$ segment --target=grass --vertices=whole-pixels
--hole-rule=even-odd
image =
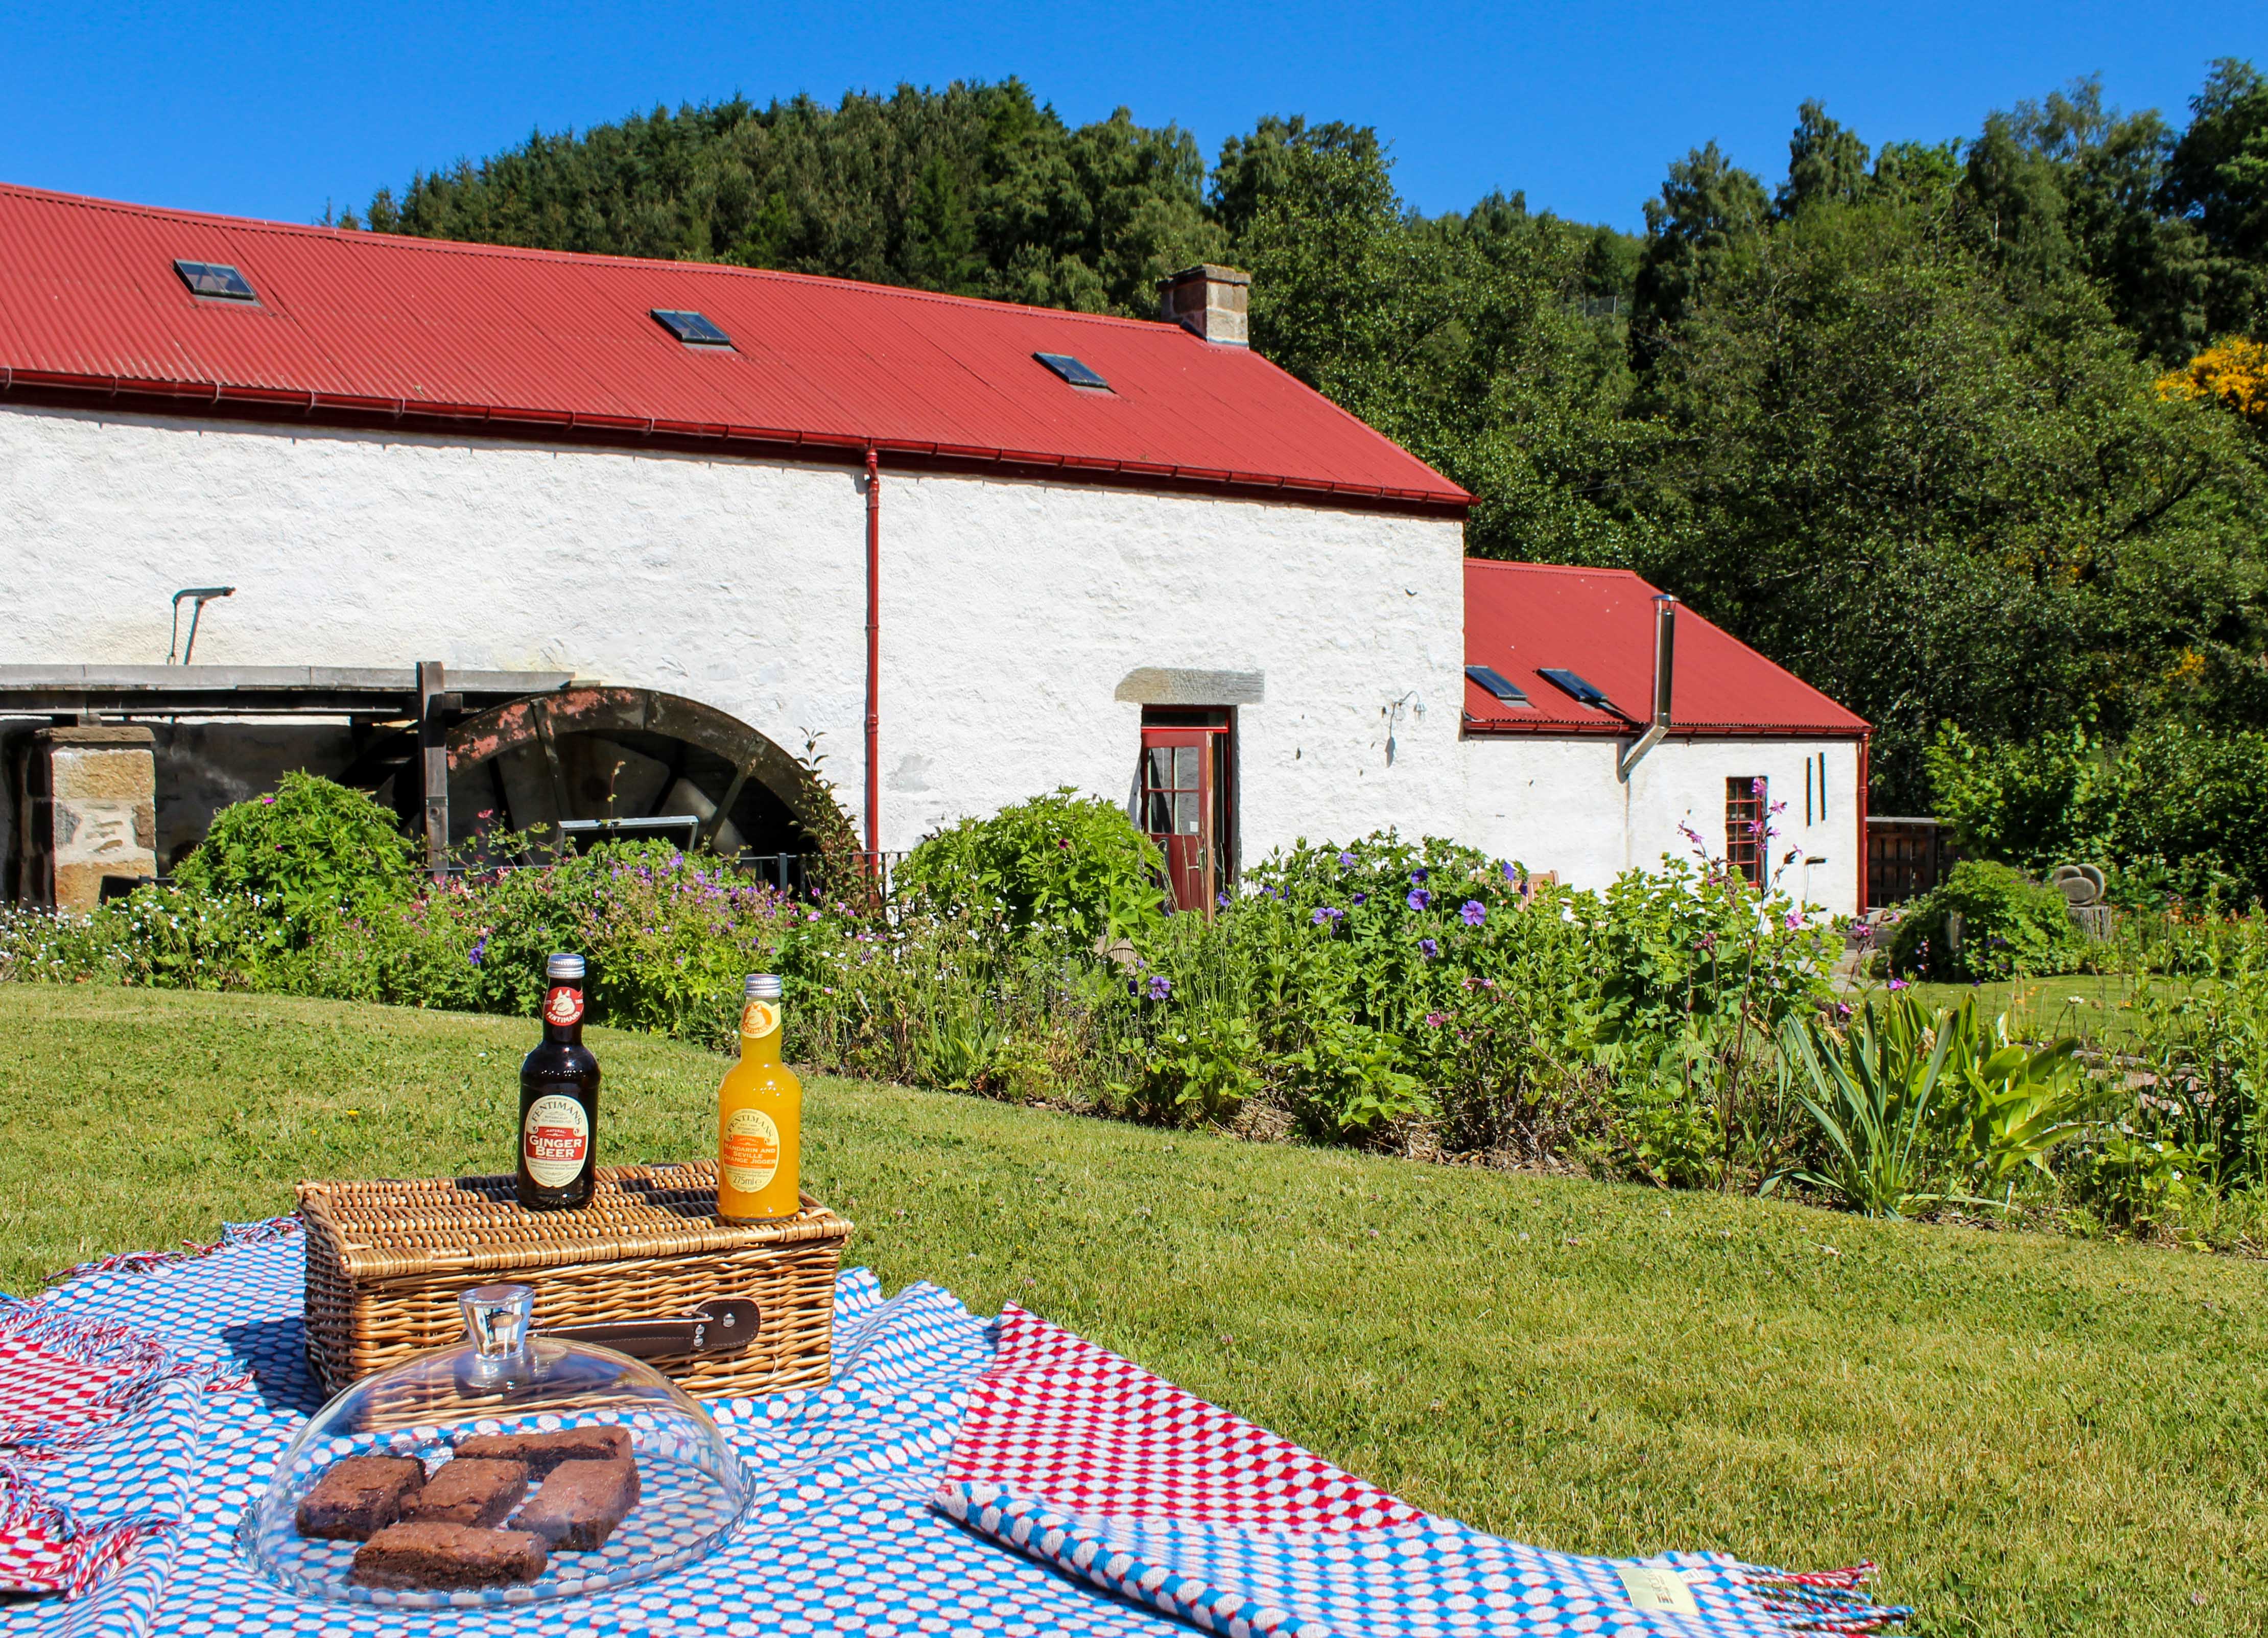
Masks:
[[[821,1079],[809,1087],[806,1184],[858,1218],[853,1252],[890,1287],[933,1278],[983,1312],[1019,1301],[1429,1507],[1538,1545],[1595,1554],[1711,1547],[1798,1568],[1880,1560],[1886,1597],[1918,1605],[1919,1634],[2259,1634],[2268,1603],[2268,1272],[2259,1264],[2107,1244],[1863,1221],[1790,1205],[1462,1169],[1140,1128],[954,1096]],[[26,1290],[44,1273],[106,1250],[156,1245],[287,1208],[298,1177],[440,1174],[504,1167],[526,1023],[328,1003],[83,988],[0,987],[0,1287]],[[593,1031],[607,1077],[601,1141],[615,1158],[697,1153],[722,1061],[665,1039]]]
[[[1954,1008],[1973,995],[1979,1011],[1988,1016],[2007,1012],[2013,1033],[2020,1039],[2043,1040],[2070,1035],[2113,1049],[2132,1041],[2129,1007],[2145,988],[2178,995],[2183,981],[2124,974],[2072,974],[1976,984],[1917,982],[1909,987],[1911,995],[1927,1009]],[[1874,981],[1849,998],[1855,1006],[1864,997],[1886,995],[1884,985]]]

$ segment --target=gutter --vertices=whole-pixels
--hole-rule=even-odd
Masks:
[[[866,699],[865,725],[865,820],[866,850],[872,856],[879,885],[880,856],[879,812],[880,789],[879,735],[880,521],[880,481],[878,449],[870,446],[865,452],[866,491]]]

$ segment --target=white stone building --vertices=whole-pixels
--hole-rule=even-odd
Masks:
[[[42,896],[23,868],[60,819],[37,799],[41,721],[143,722],[155,750],[155,835],[139,839],[159,869],[194,842],[211,809],[296,764],[354,780],[433,816],[443,788],[419,772],[446,751],[448,832],[557,819],[693,819],[711,840],[763,853],[799,851],[825,804],[810,759],[865,847],[895,853],[945,822],[1064,784],[1124,799],[1167,843],[1184,902],[1209,901],[1239,866],[1300,836],[1454,833],[1580,878],[1653,848],[1643,824],[1618,841],[1526,820],[1540,778],[1568,814],[1616,800],[1654,804],[1686,742],[1655,748],[1638,785],[1616,780],[1608,738],[1505,742],[1466,682],[1464,492],[1246,348],[1242,275],[1194,268],[1167,290],[1167,323],[1073,314],[761,271],[503,249],[199,216],[0,187],[0,739],[12,747],[15,892]],[[162,668],[195,605],[176,593],[217,589],[197,621],[193,663]],[[1829,774],[1849,812],[1858,764],[1840,748]]]
[[[1664,856],[1729,858],[1751,877],[1837,914],[1859,909],[1865,863],[1867,723],[1626,570],[1472,561],[1466,563],[1465,837],[1582,887],[1603,887],[1624,869],[1657,867]]]

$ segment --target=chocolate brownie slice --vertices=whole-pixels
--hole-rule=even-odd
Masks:
[[[634,1463],[623,1461],[568,1461],[556,1467],[513,1521],[513,1528],[540,1534],[555,1550],[589,1551],[598,1550],[639,1500],[639,1480]]]
[[[450,1523],[425,1521],[394,1524],[378,1532],[356,1551],[348,1579],[365,1587],[408,1590],[455,1590],[532,1583],[544,1574],[549,1553],[541,1539],[529,1532],[479,1529]]]
[[[422,1489],[404,1500],[400,1509],[401,1520],[443,1522],[487,1529],[500,1524],[525,1497],[527,1486],[527,1468],[520,1462],[459,1457],[443,1465],[429,1478]]]
[[[298,1504],[295,1517],[296,1529],[301,1537],[362,1541],[397,1520],[403,1498],[415,1495],[424,1483],[423,1465],[415,1458],[347,1457],[332,1465]]]
[[[457,1458],[511,1460],[525,1464],[530,1480],[540,1482],[561,1464],[568,1461],[630,1460],[631,1444],[629,1430],[619,1426],[594,1426],[546,1432],[479,1435],[458,1442],[454,1448]]]

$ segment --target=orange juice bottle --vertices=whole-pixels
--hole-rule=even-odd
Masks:
[[[782,1062],[782,980],[775,974],[750,974],[746,981],[744,1006],[740,1019],[740,1058],[721,1083],[718,1096],[718,1216],[729,1222],[746,1222],[792,1216],[799,1208],[799,1133],[802,1090],[799,1077]]]

